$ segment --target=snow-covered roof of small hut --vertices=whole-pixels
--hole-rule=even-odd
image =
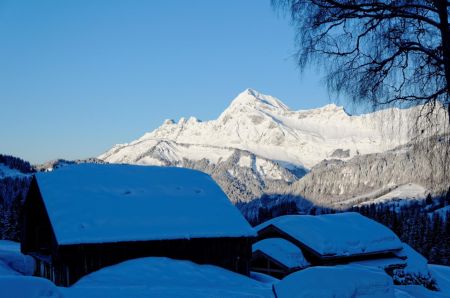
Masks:
[[[215,237],[239,237],[256,235],[253,229],[209,175],[198,171],[182,168],[109,164],[81,164],[66,166],[50,172],[36,174],[36,179],[49,217],[59,244],[95,243],[129,241]]]
[[[402,249],[402,244],[398,237],[390,230],[386,227],[372,220],[357,213],[352,212],[314,216],[304,215],[288,215],[274,218],[254,228],[259,232],[271,225],[275,227],[314,251],[322,256],[329,257],[342,257],[363,254],[369,254]]]
[[[304,257],[301,249],[296,246],[290,242],[284,239],[280,238],[268,238],[255,243],[252,247],[253,253],[259,251],[263,253],[278,262],[290,269],[297,268],[304,268],[310,265],[308,261]]]

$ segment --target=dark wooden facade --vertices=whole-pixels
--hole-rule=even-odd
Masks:
[[[356,261],[374,259],[387,258],[391,257],[395,257],[394,253],[399,251],[398,249],[394,250],[388,250],[379,252],[367,253],[356,254],[345,256],[332,254],[328,255],[323,255],[318,252],[282,230],[271,224],[264,228],[258,231],[258,241],[269,238],[282,238],[288,241],[295,245],[301,249],[304,256],[312,265],[330,265],[345,264]]]
[[[34,178],[24,207],[24,220],[21,245],[22,252],[33,256],[37,263],[35,275],[50,279],[56,284],[62,286],[69,286],[85,275],[99,269],[131,259],[150,256],[167,257],[175,259],[189,260],[201,264],[210,264],[219,266],[244,275],[249,275],[252,254],[251,247],[254,238],[247,237],[200,238],[167,240],[137,241],[93,244],[87,243],[72,245],[59,245],[57,241],[38,186]]]

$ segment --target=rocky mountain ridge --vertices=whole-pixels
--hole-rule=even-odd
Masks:
[[[347,199],[381,187],[379,183],[385,183],[384,187],[392,187],[400,183],[415,182],[414,177],[404,179],[385,177],[378,182],[367,182],[371,175],[381,175],[376,169],[401,166],[411,159],[408,154],[394,154],[389,152],[405,152],[411,149],[407,144],[417,137],[418,125],[416,120],[423,110],[423,106],[418,106],[407,109],[387,109],[363,115],[351,116],[341,107],[331,104],[318,109],[293,111],[278,99],[251,89],[247,89],[236,97],[225,111],[215,120],[203,122],[193,118],[182,118],[177,122],[167,119],[161,126],[130,143],[117,145],[97,158],[105,162],[187,167],[196,169],[209,173],[221,186],[233,202],[248,202],[258,198],[265,194],[296,194],[317,202],[329,201],[333,206],[342,201],[341,197]],[[355,171],[367,164],[367,169],[356,176],[343,175],[341,168]],[[351,187],[348,177],[358,180]],[[385,160],[388,155],[390,161],[383,164],[378,160]],[[437,132],[444,131],[444,127],[438,126]],[[445,115],[437,114],[437,118],[445,119]],[[424,133],[419,137],[425,139],[428,135]],[[395,175],[392,171],[384,175]],[[415,169],[421,166],[414,164]]]

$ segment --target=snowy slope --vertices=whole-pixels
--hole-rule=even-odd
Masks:
[[[200,265],[187,261],[174,260],[166,258],[142,258],[128,261],[99,270],[84,277],[71,287],[61,289],[65,298],[93,297],[97,298],[104,297],[112,298],[121,297],[125,298],[152,297],[181,298],[186,297],[229,297],[254,298],[273,297],[270,286],[247,277],[215,266],[205,265]]]
[[[9,168],[9,167],[1,163],[0,164],[0,179],[8,177],[15,178],[17,177],[20,178],[29,176],[29,174],[25,174],[21,172],[18,170]]]
[[[450,295],[450,267],[446,266],[438,265],[429,265],[430,271],[431,271],[433,276],[436,280],[440,291],[447,293]]]
[[[174,260],[167,258],[146,258],[130,260],[113,266],[103,268],[84,277],[71,287],[67,288],[58,288],[47,279],[23,275],[23,267],[14,266],[10,268],[7,264],[16,264],[20,258],[26,259],[32,257],[21,255],[19,248],[19,243],[8,241],[0,241],[0,298],[73,298],[87,297],[104,298],[118,298],[171,297],[175,298],[188,297],[219,297],[266,298],[272,297],[271,284],[262,283],[242,275],[211,265],[198,265],[188,261]]]
[[[349,206],[353,205],[357,206],[373,204],[388,204],[396,208],[410,204],[410,203],[420,201],[425,199],[428,192],[427,189],[420,185],[412,183],[408,183],[403,185],[381,188],[362,195],[359,195],[347,200],[338,202],[340,206]]]
[[[0,271],[2,267],[7,271],[9,270],[15,272],[15,274],[32,275],[34,272],[35,262],[34,264],[34,259],[30,256],[23,255],[20,250],[20,245],[19,243],[7,240],[0,240]],[[2,275],[1,271],[0,275]]]
[[[372,298],[389,297],[394,298],[394,290],[392,280],[383,270],[355,265],[319,267],[313,267],[293,273],[285,278],[274,286],[274,290],[278,298],[299,298],[303,297],[314,298],[354,298],[358,297],[363,298]]]
[[[397,203],[420,200],[426,197],[428,193],[437,194],[447,191],[450,185],[446,174],[450,169],[450,164],[438,162],[445,159],[446,141],[439,141],[440,138],[433,138],[415,143],[410,143],[385,152],[356,156],[346,161],[338,160],[326,160],[317,165],[306,175],[285,189],[285,193],[297,195],[307,198],[315,204],[334,208],[343,209],[367,202],[377,200],[382,203],[388,202]]]
[[[381,203],[389,201],[397,198],[398,199],[422,199],[426,197],[426,189],[420,185],[409,183],[410,184],[403,185],[378,198],[373,202],[376,203]]]
[[[401,258],[405,258],[407,262],[407,265],[405,269],[405,272],[409,272],[409,273],[421,275],[425,276],[429,274],[428,265],[428,260],[408,245],[405,243],[403,243],[403,249],[400,251],[396,253],[396,256]]]
[[[46,279],[31,276],[34,272],[34,259],[30,256],[23,255],[20,251],[20,245],[19,243],[6,240],[0,240],[0,297],[5,298],[61,298],[63,297],[55,285]]]
[[[252,89],[247,89],[236,97],[225,111],[215,120],[202,122],[193,117],[188,119],[182,118],[176,123],[168,119],[158,128],[145,134],[140,138],[128,144],[116,145],[98,158],[110,162],[157,164],[161,162],[155,159],[153,151],[157,151],[159,157],[173,161],[184,158],[197,160],[204,158],[214,163],[229,156],[233,148],[248,151],[262,158],[306,168],[310,168],[325,158],[347,158],[355,155],[386,151],[406,142],[410,139],[411,126],[406,125],[419,114],[419,108],[401,109],[388,109],[365,115],[353,116],[346,113],[343,108],[332,104],[316,109],[295,111],[291,110],[279,100],[271,96],[262,94]],[[184,149],[177,146],[184,145]]]

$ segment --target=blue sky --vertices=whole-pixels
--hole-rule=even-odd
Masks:
[[[300,75],[294,60],[294,32],[288,21],[273,10],[269,1],[257,0],[197,1],[124,1],[104,0],[43,1],[0,0],[0,153],[12,154],[35,163],[57,158],[73,159],[96,156],[117,143],[128,142],[157,127],[167,118],[177,119],[192,116],[205,120],[215,119],[228,105],[233,98],[247,87],[278,97],[293,109],[304,109],[321,106],[331,102],[319,75],[312,69]]]

